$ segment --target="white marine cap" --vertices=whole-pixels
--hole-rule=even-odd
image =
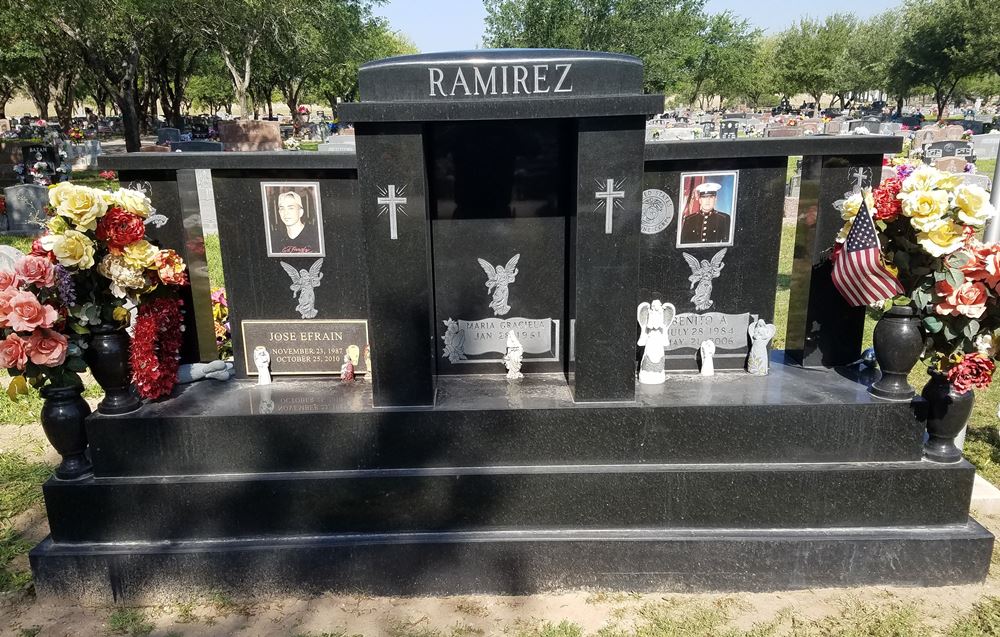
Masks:
[[[695,188],[696,193],[716,193],[722,188],[721,184],[714,182],[704,182]]]

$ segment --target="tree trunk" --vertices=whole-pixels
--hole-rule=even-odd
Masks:
[[[266,97],[266,101],[268,116],[269,120],[273,119],[273,105],[271,96],[269,91]]]
[[[896,112],[895,117],[901,117],[902,108],[904,104],[904,101],[902,97],[898,97],[896,101]]]
[[[136,101],[133,87],[126,87],[117,98],[116,102],[121,114],[127,152],[138,152],[141,147],[139,113],[136,105]]]

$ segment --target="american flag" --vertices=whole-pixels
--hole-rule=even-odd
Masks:
[[[834,262],[832,277],[835,287],[851,306],[859,306],[880,303],[902,293],[903,289],[899,281],[886,267],[883,261],[874,225],[866,204],[862,201],[861,207],[848,234],[844,247]]]

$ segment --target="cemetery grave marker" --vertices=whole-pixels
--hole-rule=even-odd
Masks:
[[[930,164],[943,158],[954,157],[959,157],[966,161],[971,161],[974,157],[974,146],[972,142],[964,141],[937,141],[923,146],[923,152],[924,162]]]
[[[4,189],[6,211],[3,217],[7,226],[3,229],[5,234],[25,236],[34,236],[41,233],[46,217],[44,209],[49,203],[47,186],[29,183],[11,186]]]
[[[967,463],[936,464],[923,458],[923,428],[908,403],[877,402],[851,364],[860,354],[864,309],[847,307],[829,279],[829,252],[846,195],[878,181],[882,155],[900,150],[901,138],[851,136],[643,143],[646,116],[662,108],[662,96],[644,95],[639,59],[595,52],[541,50],[430,54],[367,63],[359,73],[360,102],[341,106],[342,118],[357,125],[357,156],[335,153],[182,153],[131,155],[101,160],[133,179],[148,176],[158,210],[196,210],[195,169],[212,168],[231,311],[243,343],[236,363],[247,377],[246,351],[263,341],[300,375],[258,387],[252,379],[188,385],[128,416],[93,416],[87,424],[95,475],[73,482],[51,479],[44,487],[51,534],[30,556],[38,594],[133,602],[163,592],[267,590],[275,594],[331,590],[400,595],[517,592],[595,586],[634,590],[799,588],[825,585],[962,583],[982,580],[989,568],[993,537],[968,517],[974,468]],[[786,165],[791,155],[804,156],[793,272],[786,354],[774,353],[767,376],[745,373],[751,319],[772,317]],[[637,362],[651,342],[667,349],[673,371],[662,384],[636,383]],[[362,326],[373,347],[356,353],[371,382],[321,378],[341,351],[349,362]],[[716,353],[717,375],[695,375],[695,347]],[[508,381],[499,359],[518,360],[524,354],[524,378]],[[183,229],[200,232],[199,219],[185,215],[170,246],[184,243]],[[524,344],[501,351],[499,335]],[[763,368],[759,341],[750,367]]]
[[[738,120],[723,120],[720,125],[720,139],[737,139],[742,122]]]

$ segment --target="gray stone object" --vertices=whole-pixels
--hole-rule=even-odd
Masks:
[[[36,184],[20,184],[4,188],[4,194],[6,205],[6,213],[2,216],[6,221],[6,228],[3,229],[5,234],[24,236],[36,236],[42,231],[46,216],[44,210],[48,203],[48,187]]]
[[[762,590],[861,585],[952,585],[983,580],[989,568],[994,537],[968,516],[975,469],[967,462],[937,463],[923,457],[924,426],[909,404],[876,401],[865,389],[871,373],[857,374],[865,311],[846,306],[830,280],[829,248],[843,223],[838,208],[854,190],[879,182],[882,157],[900,151],[902,138],[876,135],[644,142],[647,117],[663,108],[662,96],[643,95],[642,62],[632,57],[580,51],[484,51],[397,57],[361,67],[360,101],[338,108],[340,118],[355,125],[358,153],[148,153],[102,158],[101,165],[148,189],[166,224],[150,232],[188,257],[193,281],[205,267],[197,170],[211,170],[239,378],[230,383],[192,383],[123,417],[92,416],[86,425],[95,475],[71,482],[51,478],[43,487],[51,535],[29,555],[38,596],[137,604],[161,594],[353,591],[391,595],[522,594],[555,588]],[[804,157],[791,279],[777,277],[786,169],[791,156]],[[744,373],[748,358],[762,359],[759,321],[771,322],[777,286],[789,287],[788,351],[771,353],[766,377]],[[664,383],[638,383],[640,326],[663,344]],[[641,301],[670,300],[678,312],[670,326],[641,318]],[[524,378],[509,384],[502,374],[508,334],[517,339]],[[196,280],[185,344],[213,320],[200,318],[204,280]],[[266,350],[273,384],[255,387],[252,351]],[[346,356],[371,382],[333,383]],[[713,378],[698,377],[698,347],[713,342]]]
[[[157,130],[157,145],[167,145],[174,142],[181,142],[181,132],[178,128],[162,127]]]
[[[221,152],[224,150],[222,142],[202,140],[196,140],[194,141],[179,141],[170,143],[171,152]]]

